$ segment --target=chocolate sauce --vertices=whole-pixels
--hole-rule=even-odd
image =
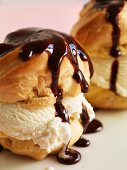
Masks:
[[[0,57],[2,57],[15,48],[14,47],[14,46],[10,44],[1,43],[0,46]]]
[[[57,94],[55,106],[56,111],[57,115],[57,116],[61,118],[63,122],[68,122],[69,124],[69,117],[68,113],[66,109],[63,105],[62,102],[62,97],[63,99],[62,95],[62,91],[60,92],[58,93],[60,94]]]
[[[83,104],[82,114],[80,115],[82,126],[83,124],[84,132],[83,133],[85,134],[98,132],[102,130],[103,128],[103,127],[102,123],[95,119],[90,122],[90,118],[89,117],[88,112],[84,105]]]
[[[106,8],[106,16],[105,14],[106,20],[110,23],[111,23],[113,29],[112,34],[112,46],[110,51],[110,55],[115,58],[117,58],[121,56],[122,54],[119,48],[120,38],[121,32],[119,22],[119,14],[123,8],[124,6],[125,0],[111,0],[113,1],[107,0],[96,0],[95,7],[100,8]],[[119,65],[117,60],[116,59],[113,63],[112,67],[111,78],[110,85],[110,89],[116,93],[116,84],[118,71],[118,67]]]
[[[120,34],[121,32],[120,27],[118,21],[119,21],[118,16],[118,15],[123,7],[124,5],[124,1],[119,1],[118,3],[110,5],[107,10],[107,21],[111,23],[113,27],[112,36],[112,40],[113,44],[111,49],[110,52],[111,55],[116,58],[120,56],[121,56],[121,51],[119,49]],[[118,69],[119,63],[118,65],[118,60],[115,60],[112,65],[111,79],[110,82],[110,89],[116,93],[116,85],[117,77]]]
[[[85,139],[82,135],[79,139],[74,145],[78,147],[86,147],[90,145],[90,141],[86,139]]]
[[[95,119],[93,120],[89,123],[85,132],[85,134],[94,133],[101,131],[103,128],[103,126],[101,122]]]
[[[120,52],[119,48],[120,34],[121,32],[119,24],[119,20],[118,16],[119,17],[118,15],[122,9],[124,5],[124,1],[121,0],[116,3],[109,5],[108,9],[107,7],[107,11],[106,15],[107,21],[111,23],[113,28],[112,35],[112,47],[110,51],[110,53],[113,57],[117,57],[121,56],[121,50]]]
[[[61,157],[60,158],[58,154],[57,159],[60,163],[64,164],[69,165],[75,164],[79,162],[81,158],[81,154],[77,151],[69,148],[65,150],[65,158]]]
[[[56,116],[60,117],[61,118],[63,122],[65,122],[69,123],[69,115],[67,111],[62,102],[63,96],[63,92],[58,83],[60,71],[60,66],[65,56],[66,57],[67,57],[74,69],[73,79],[78,83],[79,83],[81,87],[81,91],[84,93],[88,91],[89,86],[82,72],[79,68],[79,66],[77,56],[78,56],[78,54],[82,61],[87,62],[88,62],[89,66],[90,74],[91,77],[93,73],[93,69],[92,64],[89,57],[88,56],[82,49],[76,41],[70,36],[66,34],[58,32],[53,30],[47,29],[33,28],[29,28],[31,29],[23,29],[9,34],[5,39],[5,43],[11,44],[17,46],[21,46],[21,49],[19,55],[20,59],[24,62],[31,59],[32,57],[36,57],[37,56],[33,54],[39,54],[45,51],[48,52],[49,56],[48,62],[48,66],[52,74],[52,78],[51,89],[56,99],[56,103],[54,104],[56,111]],[[70,149],[67,148],[65,151],[65,155],[69,156],[69,158],[62,158],[58,156],[58,161],[65,164],[74,164],[78,162],[81,158],[81,157],[80,153],[74,150]],[[85,118],[85,113],[88,113],[84,111],[81,117],[82,117],[82,123],[85,127],[85,123],[89,121],[86,120],[90,118],[88,116],[87,114]]]
[[[84,51],[82,47],[78,44],[77,46],[78,48],[78,53],[82,61],[88,61],[89,65],[90,74],[90,78],[93,76],[94,72],[93,66],[91,60],[89,56],[86,52],[86,50],[84,54],[83,50]],[[80,50],[79,51],[79,49],[80,49]]]
[[[0,153],[3,149],[3,148],[0,144]]]
[[[82,113],[80,115],[82,125],[84,130],[83,130],[85,134],[85,132],[87,127],[90,122],[90,120],[87,109],[86,108],[83,104],[82,106]],[[80,147],[85,147],[89,146],[90,142],[91,141],[87,140],[82,136],[80,138],[74,145]]]
[[[110,84],[110,89],[115,92],[116,92],[116,86],[117,76],[118,72],[119,64],[118,60],[115,60],[112,65],[111,77]]]
[[[113,1],[107,0],[96,0],[95,7],[104,9],[105,7],[106,9],[106,16],[105,14],[106,20],[110,23],[111,23],[113,29],[112,34],[112,46],[110,52],[111,56],[116,57],[122,56],[121,55],[121,51],[119,49],[120,36],[121,32],[119,24],[119,14],[123,8],[124,6],[124,0],[111,0]]]
[[[87,110],[83,104],[83,107],[82,112],[80,116],[82,125],[84,129],[85,132],[88,125],[90,122],[90,120]]]

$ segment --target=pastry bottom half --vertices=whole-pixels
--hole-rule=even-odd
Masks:
[[[4,134],[5,133],[0,132],[0,145],[4,147],[3,148],[7,149],[16,154],[26,156],[31,157],[37,160],[41,160],[43,159],[50,154],[56,154],[62,149],[63,145],[58,146],[58,147],[53,149],[51,153],[49,153],[45,150],[40,148],[40,146],[36,144],[31,140],[27,141],[29,140],[24,141],[14,138],[13,138],[9,136]],[[83,132],[83,128],[81,124],[78,119],[74,119],[69,123],[71,124],[72,134],[71,140],[69,144],[69,148],[70,147],[79,139]]]

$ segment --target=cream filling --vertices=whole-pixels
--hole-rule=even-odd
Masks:
[[[114,59],[115,58],[107,58],[93,57],[92,60],[93,58],[92,62],[94,67],[94,74],[91,80],[91,82],[99,87],[106,89],[110,89],[110,82],[111,76],[112,66]],[[127,56],[122,56],[117,59],[119,64],[117,77],[116,86],[116,91],[120,96],[127,97]]]
[[[10,136],[20,140],[33,140],[34,143],[39,145],[41,149],[46,149],[48,153],[49,152],[55,148],[63,144],[67,145],[71,138],[71,127],[69,123],[66,123],[62,122],[61,118],[57,117],[55,117],[55,108],[53,107],[47,107],[37,110],[31,110],[22,108],[18,105],[14,104],[10,104],[0,103],[0,131]],[[89,103],[86,100],[83,95],[83,94],[78,95],[80,96],[64,98],[63,101],[64,106],[67,108],[70,115],[78,119],[80,119],[80,114],[82,111],[82,104],[83,102],[86,107],[91,121],[95,116],[93,109]]]

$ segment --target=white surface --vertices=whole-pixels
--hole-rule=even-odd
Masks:
[[[0,155],[0,170],[44,170],[45,167],[51,166],[55,168],[55,170],[67,170],[65,169],[72,170],[127,170],[127,131],[126,133],[127,127],[127,111],[116,111],[112,112],[106,111],[102,111],[96,116],[103,122],[104,130],[99,133],[90,135],[88,137],[92,143],[89,147],[81,149],[77,148],[82,154],[82,160],[78,164],[70,166],[59,164],[56,160],[56,158],[52,156],[42,161],[36,161],[32,159],[19,156],[17,156],[7,151],[3,151]],[[69,32],[72,26],[76,21],[78,17],[78,13],[84,3],[83,1],[79,0],[78,1],[67,0],[57,4],[52,2],[52,1],[37,1],[36,5],[30,4],[28,9],[28,1],[26,6],[21,5],[13,5],[14,1],[9,7],[9,3],[6,7],[6,3],[0,4],[0,19],[1,23],[0,34],[0,40],[2,41],[6,34],[11,31],[24,27],[33,26],[38,26],[40,27],[57,29],[62,31]],[[49,2],[51,2],[52,5],[49,5]],[[7,0],[11,3],[12,1]]]

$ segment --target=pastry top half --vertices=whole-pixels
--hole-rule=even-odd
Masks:
[[[82,92],[87,92],[88,90],[90,76],[93,74],[93,70],[91,62],[87,54],[83,52],[81,47],[77,44],[71,36],[66,35],[66,34],[51,30],[38,28],[31,28],[27,29],[23,29],[9,34],[5,39],[5,43],[0,45],[0,53],[1,51],[0,60],[0,101],[11,103],[26,101],[24,102],[34,107],[38,107],[39,103],[41,106],[45,105],[54,104],[55,97],[60,93],[64,96],[69,96],[71,97],[76,96]]]
[[[105,89],[109,89],[121,96],[127,97],[127,66],[126,68],[127,62],[127,24],[126,20],[127,16],[127,1],[123,0],[94,0],[87,3],[83,8],[80,14],[80,18],[77,24],[73,27],[72,31],[72,35],[87,51],[91,56],[94,67],[95,73],[92,79],[92,83],[100,87]]]

